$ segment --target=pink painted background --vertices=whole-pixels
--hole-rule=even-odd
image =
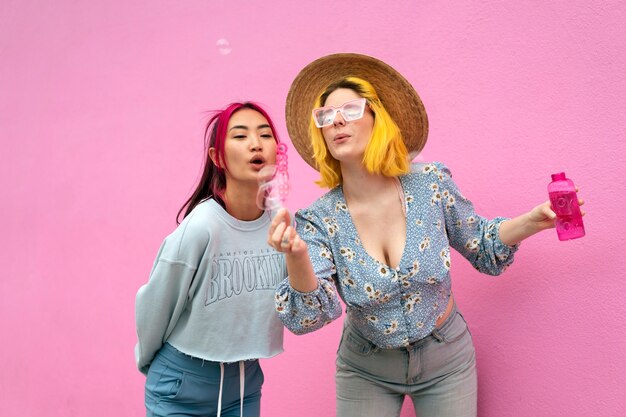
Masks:
[[[0,6],[0,174],[2,237],[0,252],[0,416],[142,416],[144,377],[134,368],[134,293],[146,281],[161,239],[173,229],[176,212],[191,191],[200,171],[204,112],[235,100],[254,99],[264,104],[274,118],[283,139],[289,143],[284,122],[284,100],[293,77],[310,61],[327,53],[351,51],[376,55],[402,72],[417,88],[428,110],[431,126],[429,140],[421,159],[444,161],[483,216],[517,215],[545,199],[550,173],[563,170],[577,183],[585,200],[587,237],[560,243],[552,229],[523,243],[515,264],[502,277],[481,276],[458,256],[453,257],[453,287],[459,305],[470,324],[477,349],[480,417],[626,416],[625,205],[626,3],[619,1],[562,0],[546,2],[456,1],[353,1],[124,1],[118,0],[68,1],[3,0]],[[334,416],[334,357],[342,325],[338,321],[311,336],[286,336],[286,353],[264,363],[263,416]],[[323,192],[312,184],[317,175],[290,149],[290,169],[295,186],[289,204],[292,209],[307,205]],[[414,415],[406,403],[402,416]]]

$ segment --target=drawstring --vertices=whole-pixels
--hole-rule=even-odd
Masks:
[[[240,381],[240,417],[243,417],[243,404],[244,400],[245,380],[245,366],[244,361],[239,361]],[[220,384],[218,398],[217,413],[217,417],[221,417],[221,408],[223,387],[224,373],[224,364],[220,361]]]
[[[239,363],[240,375],[240,417],[243,417],[243,404],[244,399],[245,377],[245,368],[244,361],[240,361]]]
[[[217,417],[220,417],[221,415],[222,392],[223,388],[224,372],[224,365],[221,361],[220,364],[220,382],[218,398],[217,415]]]

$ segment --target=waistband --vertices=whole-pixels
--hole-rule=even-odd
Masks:
[[[230,363],[224,363],[202,359],[187,354],[180,351],[170,344],[166,342],[162,347],[159,353],[168,361],[190,373],[200,376],[207,377],[219,377],[221,373],[221,365],[222,363],[225,377],[238,377],[240,373],[240,367],[239,363],[243,362],[245,368],[247,369],[257,364],[258,360],[256,359]]]

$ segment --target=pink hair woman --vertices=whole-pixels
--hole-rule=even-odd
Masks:
[[[191,197],[186,201],[178,214],[184,213],[182,222],[162,243],[147,283],[138,290],[136,301],[136,322],[138,341],[135,351],[138,369],[146,375],[145,402],[148,416],[188,415],[199,416],[259,416],[263,375],[258,359],[272,357],[282,352],[283,326],[274,313],[274,289],[286,276],[284,256],[267,246],[266,239],[271,219],[270,214],[257,206],[257,195],[259,190],[258,173],[264,167],[275,163],[278,139],[271,119],[261,107],[250,102],[232,104],[214,114],[207,124],[205,135],[205,159],[202,177]]]

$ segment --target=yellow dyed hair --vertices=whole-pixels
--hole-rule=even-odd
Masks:
[[[367,171],[374,174],[378,174],[390,177],[406,174],[410,171],[409,153],[404,143],[400,129],[383,106],[373,86],[365,80],[355,77],[347,77],[328,86],[324,92],[316,99],[315,108],[324,106],[329,95],[334,91],[341,88],[351,89],[367,100],[367,104],[374,114],[374,123],[371,137],[365,150],[362,162]],[[313,155],[321,177],[316,183],[322,187],[333,188],[342,182],[340,163],[328,152],[321,128],[317,128],[312,117],[309,126],[309,131],[312,143]]]

